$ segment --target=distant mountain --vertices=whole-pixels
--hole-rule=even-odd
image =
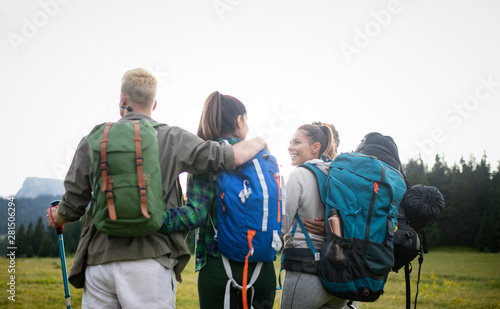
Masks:
[[[34,226],[40,217],[46,222],[45,216],[46,214],[46,210],[49,208],[52,201],[61,199],[61,195],[40,195],[34,198],[23,197],[19,198],[17,197],[13,200],[0,198],[0,210],[7,215],[7,210],[8,204],[12,201],[15,205],[15,225],[18,230],[23,223],[26,229],[31,222]],[[7,227],[8,219],[8,215],[0,216],[0,227]],[[0,235],[8,233],[6,228],[4,229],[0,229]]]
[[[61,196],[64,192],[63,180],[45,178],[27,177],[24,182],[21,189],[17,192],[16,197],[17,199],[22,198],[35,198],[39,196],[48,195]]]

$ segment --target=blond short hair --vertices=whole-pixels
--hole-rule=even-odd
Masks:
[[[127,71],[122,78],[121,92],[128,96],[132,103],[139,105],[145,108],[150,107],[154,102],[156,98],[157,84],[157,79],[150,73],[146,69],[138,68]]]

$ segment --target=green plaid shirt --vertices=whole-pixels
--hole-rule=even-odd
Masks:
[[[207,258],[207,253],[215,257],[220,257],[221,255],[217,247],[217,243],[215,239],[215,232],[213,226],[217,227],[217,210],[216,187],[216,172],[208,172],[210,173],[199,175],[188,175],[187,194],[187,202],[186,206],[165,210],[163,224],[160,230],[163,233],[167,233],[180,231],[188,229],[192,230],[198,228],[196,235],[196,245],[195,250],[196,260],[195,271],[198,271],[205,266]],[[237,138],[225,138],[232,146],[241,140]]]

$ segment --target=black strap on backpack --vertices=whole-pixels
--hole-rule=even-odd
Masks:
[[[414,304],[414,308],[418,307],[417,306],[417,300],[419,289],[419,285],[421,270],[421,268],[423,260],[423,254],[421,253],[418,259],[419,265],[419,269],[418,271],[416,292]]]
[[[406,309],[411,309],[411,286],[410,275],[412,271],[412,266],[411,262],[408,263],[404,265],[405,274],[406,296]],[[421,244],[420,249],[418,260],[419,265],[417,278],[416,293],[414,301],[414,309],[416,309],[417,305],[417,301],[419,289],[419,285],[421,273],[421,269],[423,261],[423,253],[427,253],[427,250],[426,245]],[[421,232],[423,233],[423,243],[425,243],[425,233]]]
[[[405,275],[406,295],[406,309],[410,309],[411,307],[411,288],[410,275],[412,271],[412,267],[411,263],[409,263],[404,266]]]

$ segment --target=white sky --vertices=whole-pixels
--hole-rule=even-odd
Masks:
[[[0,139],[0,195],[5,196],[17,193],[26,177],[64,178],[78,141],[98,123],[117,120],[121,76],[128,69],[144,66],[159,77],[158,108],[153,113],[154,119],[195,132],[206,96],[216,90],[237,97],[247,106],[250,123],[250,137],[259,135],[267,139],[286,176],[292,167],[286,150],[290,137],[299,125],[316,121],[333,123],[340,132],[340,152],[352,151],[366,133],[377,131],[393,137],[398,144],[403,163],[418,153],[432,166],[435,154],[444,155],[449,165],[459,162],[461,156],[468,160],[472,154],[479,160],[485,151],[493,169],[497,169],[500,158],[500,56],[500,2],[476,0],[419,1],[261,0],[180,0],[106,1],[48,0],[26,1],[0,0],[0,83],[3,117]]]

